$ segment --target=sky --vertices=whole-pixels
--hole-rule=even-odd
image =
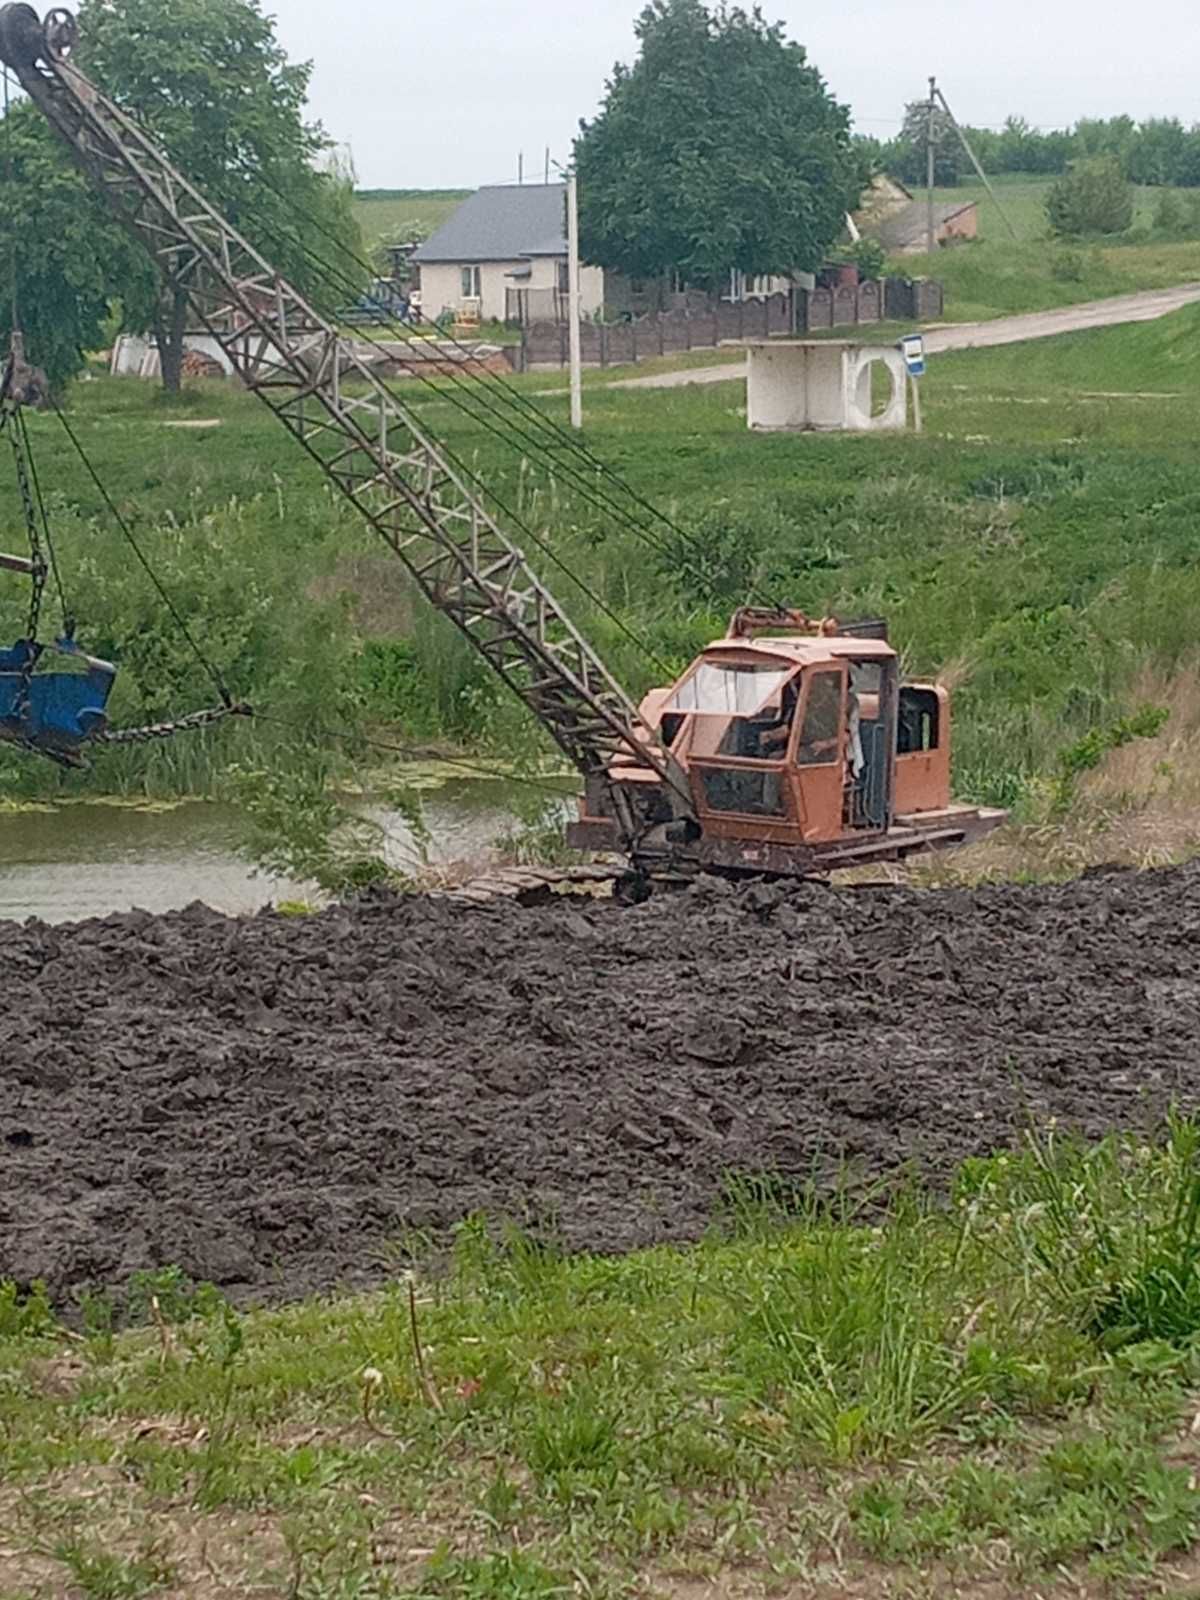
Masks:
[[[314,61],[311,107],[335,140],[350,145],[363,187],[465,187],[516,180],[522,150],[528,182],[541,175],[547,145],[559,161],[567,159],[579,119],[595,113],[613,62],[635,57],[633,21],[641,0],[457,0],[444,11],[394,0],[355,0],[344,8],[324,0],[263,0],[290,57]],[[933,72],[959,120],[986,127],[1018,112],[1036,126],[1063,126],[1090,115],[1178,116],[1200,122],[1196,12],[1189,0],[1149,0],[1137,7],[1111,0],[773,0],[763,10],[803,44],[838,98],[852,107],[859,131],[884,137],[897,130],[904,102],[924,95]]]

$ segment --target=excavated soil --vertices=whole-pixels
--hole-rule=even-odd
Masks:
[[[914,1162],[936,1182],[964,1157],[1005,1146],[1033,1119],[1055,1118],[1090,1135],[1156,1121],[1170,1103],[1200,1105],[1200,866],[1152,873],[1103,872],[1064,887],[935,892],[703,884],[633,909],[578,899],[537,909],[382,896],[312,918],[228,919],[200,907],[161,917],[135,913],[64,927],[0,924],[0,1277],[45,1281],[64,1304],[89,1285],[122,1285],[135,1271],[174,1263],[244,1299],[283,1298],[379,1280],[415,1230],[438,1238],[474,1210],[554,1227],[567,1245],[608,1251],[697,1236],[711,1220],[727,1173],[767,1171],[806,1178],[846,1159],[864,1176]]]

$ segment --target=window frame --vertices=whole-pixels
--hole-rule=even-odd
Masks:
[[[841,759],[847,712],[846,699],[847,675],[843,665],[814,667],[807,673],[803,699],[795,720],[792,765],[802,772],[836,766]],[[813,709],[814,690],[821,679],[834,679],[837,685],[837,711],[833,734],[813,740],[806,739],[810,713]],[[806,748],[819,753],[806,759],[804,753]],[[822,753],[826,750],[830,752],[827,756]]]
[[[462,300],[482,299],[482,275],[481,266],[477,264],[462,264],[460,268],[460,284],[461,296]]]

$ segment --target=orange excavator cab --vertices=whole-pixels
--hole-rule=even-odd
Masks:
[[[844,625],[831,618],[812,620],[801,612],[745,609],[735,614],[725,638],[712,643],[669,691],[655,690],[641,703],[640,716],[657,732],[686,778],[694,809],[695,828],[666,827],[663,842],[683,843],[702,866],[728,871],[806,874],[963,843],[996,827],[1004,813],[950,801],[950,701],[937,685],[901,682],[898,658],[881,621]],[[568,839],[579,848],[619,848],[599,787],[592,785]]]

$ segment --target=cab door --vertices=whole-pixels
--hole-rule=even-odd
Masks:
[[[843,663],[805,669],[803,691],[794,726],[789,757],[790,779],[797,802],[796,809],[805,841],[826,841],[840,838],[844,831],[843,813],[846,760],[846,669]]]

